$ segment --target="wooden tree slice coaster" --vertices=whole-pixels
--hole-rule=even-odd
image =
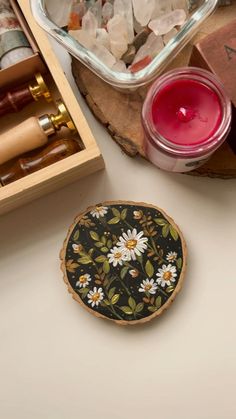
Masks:
[[[95,75],[78,61],[72,57],[72,71],[76,82],[80,91],[85,98],[91,110],[98,119],[107,129],[110,133],[112,137],[119,145],[125,153],[132,157],[139,155],[146,158],[143,141],[143,132],[141,122],[141,111],[147,88],[142,88],[134,93],[130,94],[123,93],[114,89]],[[236,155],[232,150],[227,141],[213,156],[205,165],[190,173],[195,175],[225,178],[232,178],[236,177]],[[217,9],[217,12],[202,25],[201,30],[193,40],[190,45],[189,43],[166,70],[188,65],[192,50],[193,44],[204,36],[216,30],[231,20],[236,12],[236,3],[231,6]]]
[[[70,227],[62,250],[60,254],[61,266],[68,289],[75,300],[91,313],[98,317],[105,318],[121,325],[132,325],[145,323],[158,316],[168,308],[182,287],[186,265],[186,246],[182,234],[174,221],[159,208],[149,204],[120,201],[109,201],[89,208],[78,216]]]

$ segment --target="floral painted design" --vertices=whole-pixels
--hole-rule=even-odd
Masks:
[[[166,259],[168,262],[175,262],[177,258],[177,256],[178,256],[176,252],[171,251],[167,254]]]
[[[168,301],[177,287],[185,263],[181,238],[175,226],[155,207],[146,207],[141,205],[117,203],[118,204],[100,204],[80,216],[69,237],[66,250],[65,265],[68,282],[84,304],[91,309],[108,318],[119,321],[123,320],[131,322],[145,318],[159,311]]]
[[[81,275],[76,283],[76,287],[80,287],[81,289],[81,287],[85,288],[89,283],[91,280],[91,276],[88,274],[85,274]]]
[[[175,279],[177,276],[176,267],[169,264],[168,266],[164,265],[163,264],[162,268],[158,269],[158,273],[156,274],[157,278],[157,283],[161,285],[162,287],[169,286],[177,280]]]
[[[79,254],[83,247],[81,246],[83,245],[73,244],[72,246],[74,253],[75,253]]]
[[[104,206],[96,206],[95,209],[93,209],[90,213],[92,216],[97,218],[97,219],[101,217],[103,217],[107,214],[108,208]]]
[[[136,269],[131,269],[130,271],[129,269],[129,274],[130,274],[132,278],[137,278],[139,275],[139,271]]]
[[[121,250],[121,251],[126,252],[128,259],[136,260],[136,256],[141,256],[141,255],[147,248],[147,244],[148,238],[144,237],[142,237],[144,233],[143,231],[137,232],[136,228],[135,228],[131,231],[130,229],[119,238],[118,245]]]
[[[88,303],[91,304],[92,307],[97,306],[100,304],[104,297],[104,292],[103,294],[102,288],[100,288],[94,287],[93,290],[89,291],[88,296],[87,294],[88,299]]]
[[[116,264],[123,265],[124,261],[126,261],[129,259],[128,256],[127,252],[123,249],[118,247],[113,247],[115,248],[111,249],[107,256],[108,258],[109,263],[112,263],[115,268],[118,265]]]
[[[154,279],[145,279],[147,280],[143,280],[143,281],[140,285],[139,292],[142,292],[150,294],[155,294],[158,288],[156,283],[154,283]]]

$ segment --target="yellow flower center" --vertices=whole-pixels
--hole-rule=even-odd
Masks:
[[[79,278],[79,282],[82,284],[84,284],[87,280],[86,276],[85,275],[81,275]]]
[[[87,279],[85,275],[81,275],[83,276],[80,276],[79,280],[81,284],[84,284],[87,280]]]
[[[100,299],[100,293],[97,292],[91,297],[92,301],[96,302],[97,301]]]
[[[166,271],[163,275],[164,280],[167,281],[171,279],[172,278],[172,274],[169,270],[167,273]]]
[[[131,250],[135,248],[137,244],[137,240],[135,240],[131,239],[133,240],[128,240],[125,245],[127,249]]]
[[[122,253],[120,252],[118,252],[114,254],[114,258],[116,259],[120,259],[122,257]]]
[[[149,291],[152,287],[152,285],[151,284],[147,284],[146,286],[145,284],[145,291]]]
[[[100,212],[102,210],[102,206],[97,206],[96,209],[96,211]]]

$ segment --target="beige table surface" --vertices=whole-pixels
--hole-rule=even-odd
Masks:
[[[161,172],[149,163],[140,159],[132,160],[123,154],[83,104],[86,115],[106,161],[106,170],[91,176],[2,217],[0,225],[0,419],[7,419],[185,419],[234,419],[236,415],[235,387],[236,383],[236,305],[235,301],[236,291],[236,180],[215,180]],[[166,210],[180,226],[185,236],[189,249],[188,268],[184,288],[171,308],[160,318],[143,327],[122,328],[92,316],[84,310],[70,297],[62,280],[58,255],[68,228],[76,214],[93,203],[116,199],[145,201],[159,206]],[[57,47],[61,60],[79,101],[83,102],[71,78],[69,57]]]

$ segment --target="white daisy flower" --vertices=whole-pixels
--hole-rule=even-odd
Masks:
[[[147,280],[143,280],[143,281],[140,285],[139,292],[148,292],[150,294],[155,294],[157,290],[157,285],[154,281],[154,279],[145,279]]]
[[[110,250],[111,253],[108,254],[108,260],[111,265],[112,262],[114,267],[116,267],[118,264],[121,265],[123,264],[123,262],[128,260],[128,256],[127,252],[126,252],[120,248],[116,247],[115,247]]]
[[[163,267],[158,269],[158,273],[156,274],[157,278],[157,283],[161,285],[163,287],[166,285],[170,286],[170,285],[176,281],[176,279],[175,279],[177,275],[176,271],[176,267],[171,265],[172,264],[168,264],[168,266],[164,265],[161,266]]]
[[[168,262],[172,262],[176,261],[177,257],[177,253],[172,251],[171,251],[167,254],[166,258]]]
[[[91,280],[91,276],[89,274],[85,274],[80,276],[78,281],[76,283],[76,287],[84,288],[88,285]]]
[[[103,217],[107,214],[108,210],[108,207],[102,206],[96,206],[95,209],[93,209],[90,213],[92,216],[97,218],[97,219],[101,217]]]
[[[123,250],[128,253],[127,254],[129,258],[129,260],[136,260],[136,255],[139,256],[147,249],[147,244],[148,238],[144,237],[142,237],[144,233],[143,231],[142,231],[138,233],[135,227],[132,231],[128,229],[127,233],[123,233],[121,237],[120,235],[119,241],[117,244],[121,250]]]
[[[100,288],[94,287],[93,290],[90,290],[87,296],[88,298],[88,303],[91,304],[92,307],[97,306],[98,306],[103,299],[104,298],[104,294],[102,288]]]

